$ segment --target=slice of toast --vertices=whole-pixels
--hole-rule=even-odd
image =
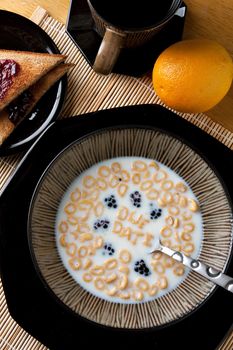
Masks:
[[[0,63],[4,64],[5,60],[12,60],[17,63],[18,70],[14,75],[10,77],[11,82],[9,87],[6,92],[0,100],[0,111],[4,109],[8,104],[37,81],[49,71],[62,62],[66,59],[66,56],[58,54],[38,53],[20,51],[8,50],[0,50]],[[4,76],[0,77],[0,82],[2,86],[0,84],[0,93],[3,88],[4,80]]]
[[[49,89],[57,81],[68,71],[72,64],[60,64],[51,70],[27,90],[30,95],[30,103],[27,103],[26,108],[22,117],[17,120],[13,122],[9,119],[10,111],[11,107],[17,106],[17,102],[23,94],[23,93],[10,104],[6,108],[0,112],[0,146],[17,126],[21,121],[23,119],[29,114],[37,103],[41,98]]]

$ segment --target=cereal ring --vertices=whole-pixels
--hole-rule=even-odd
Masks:
[[[179,205],[183,208],[185,208],[187,206],[188,202],[187,198],[184,196],[180,196],[179,203]]]
[[[178,218],[175,218],[174,221],[173,226],[174,228],[178,228],[180,224],[180,222]]]
[[[193,212],[197,212],[199,210],[199,206],[197,202],[193,199],[190,199],[189,202],[189,209]]]
[[[184,183],[180,182],[175,185],[175,189],[179,192],[183,192],[182,193],[186,192],[188,188],[187,187]]]
[[[152,284],[149,289],[148,292],[149,295],[151,296],[155,296],[158,292],[158,286],[156,284]]]
[[[67,243],[66,246],[66,252],[69,256],[73,257],[76,253],[77,249],[77,247],[75,243]]]
[[[118,277],[116,273],[112,273],[114,274],[108,275],[105,279],[106,283],[111,283],[115,281]]]
[[[96,181],[96,185],[97,189],[103,190],[102,191],[107,189],[108,185],[105,179],[101,178],[97,178]]]
[[[124,249],[120,251],[119,255],[119,259],[122,263],[126,263],[126,264],[130,262],[131,260],[131,253],[126,249]]]
[[[62,247],[66,247],[67,245],[66,239],[66,235],[64,234],[62,234],[59,239],[60,244]]]
[[[75,257],[71,259],[70,258],[68,262],[70,266],[73,270],[79,270],[82,266],[81,260],[79,258]]]
[[[157,282],[157,286],[161,289],[166,289],[168,286],[168,281],[166,277],[164,276],[163,276],[159,278]]]
[[[151,167],[157,170],[157,172],[160,168],[158,164],[154,161],[153,161],[149,163],[149,167]]]
[[[88,251],[88,247],[84,246],[80,246],[78,249],[78,254],[80,258],[82,258],[86,256],[87,256]]]
[[[144,299],[144,293],[143,295],[142,291],[137,290],[133,290],[132,293],[132,298],[136,301],[140,301]]]
[[[160,198],[158,198],[157,201],[160,207],[165,207],[167,205],[165,201]]]
[[[85,199],[84,199],[80,201],[79,201],[77,205],[77,209],[81,211],[85,211],[88,212],[92,209],[93,205],[93,202],[89,200]]]
[[[165,226],[160,230],[160,234],[165,238],[171,237],[172,233],[172,231],[170,227],[166,226]]]
[[[68,223],[65,221],[61,221],[58,227],[58,229],[60,232],[61,233],[67,233],[68,231],[68,227],[69,229]]]
[[[173,273],[177,276],[181,276],[184,275],[185,271],[185,269],[183,265],[180,264],[178,265],[173,269]]]
[[[122,197],[124,196],[128,189],[128,185],[122,183],[122,184],[119,185],[117,189],[118,194]]]
[[[173,216],[174,214],[174,216],[179,215],[180,211],[180,209],[176,206],[169,206],[168,209],[169,214]]]
[[[91,274],[96,275],[96,276],[103,275],[105,270],[103,266],[99,265],[96,265],[90,269]]]
[[[119,297],[122,299],[126,299],[124,300],[130,299],[130,293],[125,291],[119,293]]]
[[[112,296],[116,295],[117,291],[117,289],[114,285],[111,289],[106,291],[107,295]]]
[[[102,290],[105,288],[105,284],[104,279],[100,277],[96,277],[94,281],[94,286],[97,288],[95,289]]]
[[[190,233],[188,232],[182,231],[180,235],[181,239],[185,241],[191,241],[192,239],[192,237]]]
[[[70,215],[67,217],[67,221],[70,225],[74,226],[78,225],[79,222],[77,217]]]
[[[96,236],[98,237],[95,237],[94,243],[94,247],[97,248],[97,249],[102,247],[104,243],[104,241],[102,237],[100,236]]]
[[[146,163],[140,160],[137,160],[133,162],[132,166],[132,170],[135,171],[142,172],[146,171],[147,167]]]
[[[156,183],[158,183],[166,179],[168,175],[167,174],[163,169],[160,169],[160,170],[156,172],[153,176],[153,181]]]
[[[165,191],[170,191],[173,187],[174,186],[173,181],[169,180],[163,180],[161,184],[161,188]]]
[[[92,260],[88,258],[84,264],[83,266],[83,270],[84,268],[85,270],[89,268],[92,264]]]
[[[93,280],[93,276],[89,273],[84,273],[83,276],[82,275],[84,281],[88,283],[92,281]]]
[[[88,241],[93,239],[93,235],[90,233],[83,233],[81,234],[80,234],[79,238],[80,242],[83,242]]]
[[[195,224],[193,223],[185,223],[183,226],[185,232],[189,233],[193,232],[195,228]]]
[[[174,218],[171,216],[166,216],[165,218],[165,222],[167,226],[173,226],[174,222]]]
[[[112,269],[116,268],[118,263],[116,259],[112,258],[107,260],[106,260],[104,264],[106,269],[108,270],[112,270]]]
[[[121,171],[121,167],[120,163],[116,162],[115,162],[111,164],[111,170],[115,173],[119,173]]]
[[[141,278],[137,278],[135,282],[134,281],[135,286],[141,290],[142,291],[147,291],[149,288],[149,284],[145,279]]]
[[[81,192],[79,188],[77,188],[71,193],[70,197],[72,202],[76,202],[80,200],[79,199],[81,198]]]
[[[194,243],[190,242],[186,243],[185,243],[182,248],[183,252],[186,254],[192,253],[193,252],[195,248]]]
[[[101,166],[100,166],[98,170],[98,175],[104,177],[109,177],[109,176],[111,172],[109,167],[107,166],[103,166],[105,165]]]
[[[69,203],[65,206],[64,210],[67,215],[71,215],[75,213],[76,211],[76,207],[73,203]]]
[[[117,269],[122,273],[124,273],[128,275],[130,273],[130,269],[128,267],[124,266],[121,266]]]
[[[186,211],[184,211],[181,215],[183,220],[186,221],[193,219],[192,218],[192,214]]]
[[[139,184],[141,180],[141,175],[138,173],[134,173],[132,176],[132,182],[135,184]]]
[[[87,188],[93,188],[95,186],[96,182],[95,178],[93,176],[87,175],[86,175],[83,180],[83,186]]]
[[[114,188],[118,186],[119,185],[119,181],[118,177],[114,176],[112,176],[109,181],[108,185],[112,188]]]
[[[121,290],[123,290],[127,288],[128,282],[128,278],[126,274],[122,274],[124,275],[121,275],[119,280],[118,283],[117,287]]]
[[[171,204],[173,201],[173,196],[172,194],[168,192],[164,192],[161,197],[162,201],[166,203],[167,204]]]
[[[146,191],[150,189],[151,189],[152,185],[153,187],[153,182],[151,180],[147,180],[143,182],[142,182],[140,186],[140,188],[142,191]]]

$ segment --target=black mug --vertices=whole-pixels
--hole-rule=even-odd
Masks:
[[[182,3],[182,0],[124,0],[110,0],[106,1],[102,0],[87,0],[96,28],[101,37],[103,37],[100,47],[94,62],[93,69],[97,72],[103,74],[110,74],[116,62],[120,52],[123,47],[128,48],[141,46],[147,42],[171,20]]]

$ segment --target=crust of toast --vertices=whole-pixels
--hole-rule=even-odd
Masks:
[[[58,54],[38,53],[28,52],[22,51],[4,50],[0,50],[0,60],[7,59],[11,59],[15,61],[20,65],[20,69],[17,75],[13,77],[13,83],[10,87],[5,96],[0,102],[0,111],[2,110],[13,100],[37,81],[49,71],[62,62],[66,59],[66,56]]]
[[[28,89],[32,95],[32,101],[25,114],[24,118],[29,114],[37,103],[41,98],[64,74],[68,72],[69,68],[73,66],[72,64],[62,64],[55,67]],[[9,114],[6,108],[0,112],[0,146],[7,138],[17,126],[9,120]]]

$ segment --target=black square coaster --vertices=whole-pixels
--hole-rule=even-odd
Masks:
[[[182,39],[185,18],[187,10],[187,6],[183,3],[177,13],[163,29],[152,39],[147,43],[139,48],[123,49],[112,72],[122,74],[138,77],[148,72],[152,69],[156,59],[163,50],[172,44]],[[86,0],[72,0],[71,4],[66,28],[69,35],[82,52],[88,63],[92,66],[99,48],[102,39],[97,32]]]

